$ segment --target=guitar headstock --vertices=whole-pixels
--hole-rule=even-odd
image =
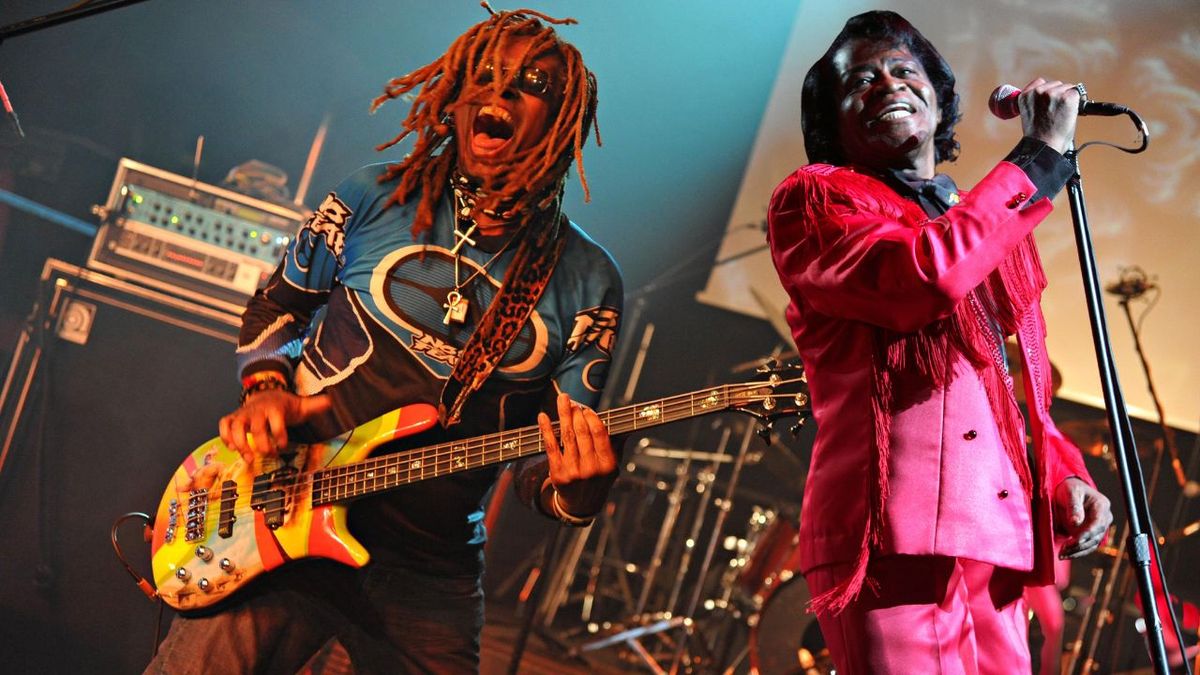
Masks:
[[[763,424],[759,434],[767,438],[774,422],[783,417],[799,417],[792,429],[792,433],[797,433],[811,411],[807,382],[802,366],[798,363],[778,364],[771,360],[757,370],[760,378],[754,381],[729,387],[729,408],[746,413],[760,420]]]

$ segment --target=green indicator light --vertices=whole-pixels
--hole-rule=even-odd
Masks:
[[[171,215],[170,222],[173,224],[178,224],[180,220],[178,216],[173,215],[172,217]]]
[[[136,194],[133,196],[133,200],[135,204],[139,204],[143,203],[144,199],[141,195]]]
[[[257,238],[258,234],[259,233],[255,230],[251,230],[249,233],[249,237],[252,238]]]

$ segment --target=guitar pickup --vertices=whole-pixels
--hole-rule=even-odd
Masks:
[[[228,480],[222,483],[217,534],[223,538],[230,538],[233,533],[233,526],[237,519],[234,510],[238,496],[236,481]]]
[[[261,474],[254,479],[253,491],[251,498],[251,507],[263,513],[265,525],[270,529],[277,529],[283,525],[289,500],[290,493],[298,471],[295,467],[286,467],[276,471]]]

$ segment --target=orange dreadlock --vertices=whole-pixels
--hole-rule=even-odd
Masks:
[[[575,24],[574,18],[557,19],[531,9],[493,12],[486,2],[482,3],[492,16],[461,34],[441,57],[409,74],[392,79],[371,105],[372,113],[384,103],[421,87],[399,135],[376,148],[384,151],[416,131],[417,137],[413,151],[399,163],[390,166],[380,182],[401,178],[388,204],[405,203],[417,189],[421,194],[411,231],[416,235],[432,226],[435,206],[443,192],[457,157],[457,141],[449,116],[471,97],[462,94],[490,86],[501,92],[515,75],[494,78],[490,85],[477,84],[477,73],[493,60],[514,37],[530,38],[521,62],[526,63],[548,52],[557,52],[565,62],[566,79],[561,94],[561,104],[550,129],[536,146],[516,155],[510,163],[488,176],[472,176],[483,182],[482,189],[495,195],[495,200],[528,222],[537,212],[545,209],[561,194],[561,183],[572,160],[577,164],[585,201],[591,198],[582,163],[582,148],[594,117],[597,100],[595,77],[585,66],[576,47],[559,39],[552,26]],[[600,144],[598,126],[595,140]]]

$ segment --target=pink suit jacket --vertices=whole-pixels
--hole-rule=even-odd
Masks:
[[[803,500],[799,554],[802,573],[828,563],[852,561],[860,553],[872,489],[869,469],[873,434],[871,352],[878,331],[912,332],[950,314],[1053,209],[1048,199],[1027,203],[1036,188],[1020,168],[1002,161],[955,207],[934,220],[875,178],[847,168],[819,165],[804,166],[778,185],[769,208],[769,237],[776,269],[790,297],[788,320],[809,380],[818,430]],[[1065,441],[1049,419],[1049,362],[1044,350],[1044,320],[1035,300],[1021,317],[1018,332],[1025,376],[1036,481],[1032,500],[1025,494],[1012,460],[1001,445],[998,426],[979,375],[964,357],[954,359],[946,387],[931,387],[926,379],[900,375],[892,381],[893,398],[888,475],[890,494],[884,505],[881,539],[873,553],[960,556],[1032,574],[1026,584],[1052,583],[1054,558],[1051,495],[1059,482],[1072,475],[1090,481],[1078,450]]]

